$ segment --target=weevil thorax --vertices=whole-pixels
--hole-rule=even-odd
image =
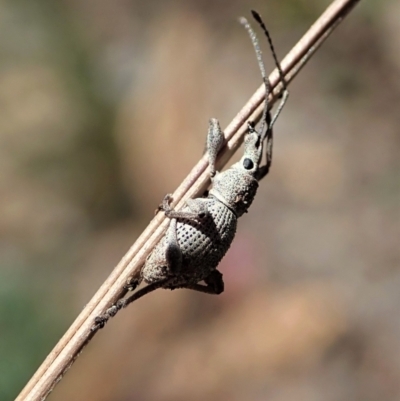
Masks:
[[[253,201],[258,187],[258,182],[255,177],[261,160],[262,150],[262,145],[259,136],[256,132],[251,132],[246,135],[244,143],[244,153],[240,161],[231,166],[229,169],[221,173],[217,173],[213,180],[212,188],[209,193],[210,196],[214,197],[223,203],[234,212],[238,218],[247,212]]]

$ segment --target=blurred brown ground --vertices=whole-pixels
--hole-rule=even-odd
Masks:
[[[400,399],[400,133],[400,58],[398,48],[400,29],[400,4],[394,0],[385,2],[361,2],[291,85],[291,97],[275,128],[274,164],[248,215],[241,219],[236,240],[221,266],[226,282],[226,292],[217,298],[187,291],[156,291],[120,314],[95,338],[48,399],[53,400],[127,401],[178,400],[360,401]],[[236,18],[254,8],[263,15],[282,58],[330,2],[279,0],[247,2],[95,0],[1,0],[0,5],[0,196],[0,400],[13,399],[151,218],[155,205],[178,185],[203,152],[208,119],[216,116],[225,127],[261,82],[252,45]],[[265,39],[260,37],[269,71],[272,67]]]

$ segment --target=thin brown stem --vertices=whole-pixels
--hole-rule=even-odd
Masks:
[[[146,258],[163,234],[167,226],[168,222],[163,213],[158,213],[113,271],[74,322],[37,371],[17,398],[17,401],[27,400],[32,401],[43,400],[60,380],[85,346],[94,335],[90,330],[93,325],[95,317],[101,315],[127,292],[124,287],[130,278],[137,276]],[[335,0],[287,55],[281,64],[287,83],[291,81],[315,51],[358,2],[360,0]],[[224,166],[243,141],[247,121],[257,121],[261,116],[265,94],[265,88],[263,84],[255,93],[224,131],[227,139],[227,146],[222,150],[217,164],[219,168]],[[203,156],[187,177],[173,194],[174,203],[179,208],[186,199],[195,197],[204,191],[209,182],[208,164],[206,156]],[[278,72],[274,71],[269,77],[271,87],[275,89],[269,101],[272,105],[282,90],[282,86],[279,82]]]

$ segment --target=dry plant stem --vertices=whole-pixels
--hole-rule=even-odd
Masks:
[[[60,380],[85,346],[94,335],[90,330],[93,325],[95,317],[103,314],[105,310],[125,294],[124,286],[128,279],[137,275],[146,258],[163,234],[168,224],[168,220],[163,213],[158,213],[135,243],[126,254],[46,359],[17,398],[17,401],[27,400],[32,401],[43,400]],[[315,51],[358,2],[360,0],[337,0],[332,2],[328,8],[284,59],[281,64],[288,83],[290,82]],[[250,120],[257,121],[262,111],[262,105],[265,95],[265,89],[262,85],[224,131],[228,143],[221,151],[217,167],[223,167],[242,142],[246,127],[246,122]],[[207,157],[203,156],[190,173],[174,193],[174,205],[181,206],[186,199],[196,196],[204,191],[209,181]],[[271,87],[276,89],[270,100],[272,104],[280,93],[281,87],[276,70],[270,76]]]

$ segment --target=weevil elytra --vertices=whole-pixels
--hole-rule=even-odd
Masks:
[[[217,119],[210,119],[207,140],[207,148],[212,186],[206,197],[187,200],[185,206],[180,210],[173,210],[170,205],[172,200],[171,195],[166,195],[158,210],[163,211],[170,221],[167,231],[146,260],[139,277],[129,283],[127,287],[132,291],[143,281],[148,285],[132,295],[119,301],[107,310],[105,314],[96,318],[92,331],[103,327],[110,317],[114,316],[118,311],[137,299],[158,288],[172,289],[183,288],[190,289],[210,294],[220,294],[224,289],[222,274],[216,269],[219,263],[228,250],[235,236],[238,218],[248,211],[255,197],[260,180],[267,175],[271,167],[273,138],[272,128],[288,97],[288,92],[284,75],[278,60],[268,31],[259,14],[252,10],[252,15],[261,27],[268,40],[275,64],[278,70],[283,90],[281,101],[275,114],[271,117],[268,99],[271,89],[266,73],[256,35],[245,18],[239,19],[248,31],[255,50],[266,92],[265,103],[259,128],[257,130],[253,122],[248,121],[248,130],[244,142],[244,152],[241,160],[223,172],[217,172],[215,166],[218,153],[224,143],[224,136]],[[266,163],[261,166],[264,145],[266,149]]]

